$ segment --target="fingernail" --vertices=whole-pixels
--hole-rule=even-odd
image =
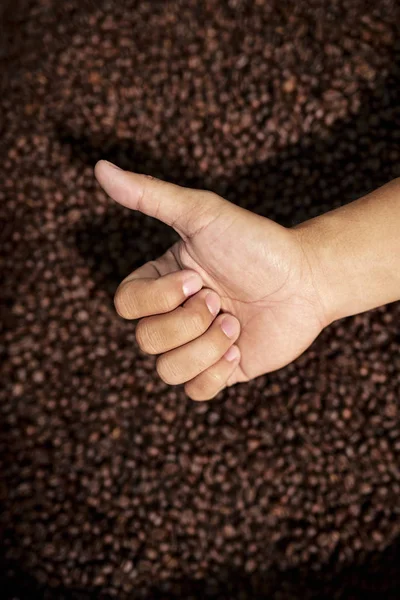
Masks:
[[[214,293],[210,292],[206,295],[205,300],[206,304],[210,312],[213,316],[217,315],[220,309],[220,300],[218,295]]]
[[[121,168],[107,160],[103,159],[105,160],[102,161],[112,168],[113,168],[117,170],[122,170]]]
[[[183,286],[183,291],[186,297],[192,295],[197,292],[202,288],[202,281],[199,275],[194,274],[192,275],[191,275],[184,281]]]
[[[240,354],[239,350],[237,346],[231,346],[225,354],[224,357],[227,361],[232,362],[239,358]]]
[[[236,320],[232,318],[228,317],[227,317],[225,318],[224,318],[221,324],[221,328],[227,337],[232,338],[238,333],[238,324]]]

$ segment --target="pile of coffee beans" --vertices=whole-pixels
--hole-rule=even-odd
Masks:
[[[0,580],[3,598],[15,599],[218,599],[397,598],[400,584],[400,303],[330,325],[304,355],[285,369],[229,389],[211,403],[195,403],[157,379],[154,358],[141,353],[135,343],[135,323],[122,321],[115,313],[111,299],[119,281],[138,265],[164,251],[176,238],[166,226],[113,204],[93,179],[93,165],[103,157],[123,167],[190,186],[212,189],[236,203],[289,226],[354,199],[400,175],[400,11],[397,1],[335,0],[225,0],[123,0],[19,0],[0,12],[0,198],[2,283],[0,365]]]

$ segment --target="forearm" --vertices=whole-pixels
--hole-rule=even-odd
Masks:
[[[400,179],[396,179],[368,195],[345,206],[303,223],[294,229],[306,253],[314,274],[315,280],[328,322],[365,311],[400,299]]]

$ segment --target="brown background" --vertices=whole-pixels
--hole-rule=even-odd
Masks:
[[[400,307],[399,303],[330,326],[304,355],[288,368],[226,391],[214,402],[198,405],[187,400],[180,388],[169,388],[155,377],[154,360],[137,351],[133,323],[122,322],[113,311],[112,296],[120,279],[139,264],[165,250],[175,237],[164,226],[112,204],[93,180],[93,165],[100,156],[126,167],[191,186],[208,188],[288,226],[351,200],[400,175],[400,81],[399,10],[396,2],[337,1],[134,1],[24,0],[2,3],[0,39],[0,198],[2,282],[0,429],[1,572],[2,598],[233,599],[396,598],[399,590],[400,477],[399,473]]]

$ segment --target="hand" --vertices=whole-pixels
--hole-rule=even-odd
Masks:
[[[212,192],[187,189],[145,176],[123,171],[105,161],[100,161],[95,168],[96,177],[107,193],[120,204],[156,218],[173,227],[181,237],[163,256],[142,266],[123,281],[116,292],[115,305],[119,314],[125,318],[140,318],[136,334],[139,345],[146,352],[160,355],[157,360],[157,370],[162,379],[171,385],[184,383],[187,394],[194,400],[210,399],[226,386],[245,381],[284,366],[300,355],[313,341],[328,321],[311,264],[296,229],[288,229],[226,201]]]

